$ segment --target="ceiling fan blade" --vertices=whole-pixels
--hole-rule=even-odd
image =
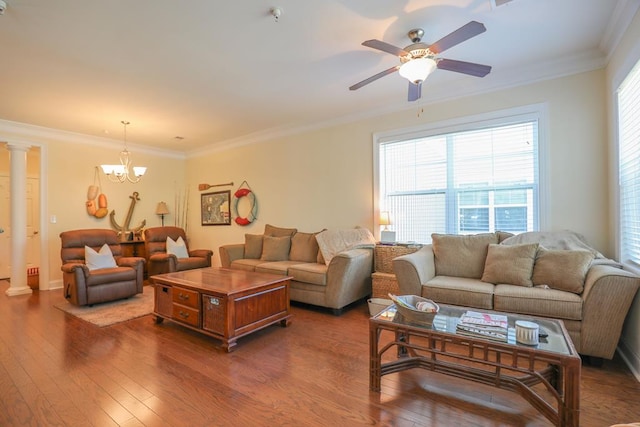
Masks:
[[[437,62],[437,68],[450,71],[466,74],[478,77],[483,77],[487,75],[491,71],[492,67],[490,66],[480,64],[448,59],[439,59]]]
[[[471,21],[463,26],[432,44],[429,48],[435,55],[480,34],[487,30],[483,24],[476,21]]]
[[[374,39],[368,40],[362,43],[362,45],[368,47],[383,51],[397,56],[403,56],[408,55],[408,52],[401,48],[392,45],[382,41]]]
[[[420,99],[421,95],[421,89],[422,83],[416,84],[409,82],[408,95],[408,101],[412,102],[417,100]]]
[[[349,87],[350,90],[356,90],[378,79],[398,70],[400,66],[399,65],[390,68],[374,75],[364,80]]]

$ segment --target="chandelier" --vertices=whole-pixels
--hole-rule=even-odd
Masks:
[[[126,128],[131,123],[127,121],[121,121],[124,127],[124,149],[120,153],[120,158],[119,156],[120,164],[118,165],[100,165],[104,173],[108,177],[110,181],[122,183],[126,181],[133,183],[137,183],[145,173],[147,168],[145,167],[131,167],[130,153],[127,148]],[[129,172],[132,168],[133,173]]]

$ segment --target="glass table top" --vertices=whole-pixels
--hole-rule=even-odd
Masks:
[[[575,354],[572,344],[568,343],[560,320],[541,318],[517,314],[501,313],[488,310],[477,309],[439,304],[440,310],[436,315],[431,326],[411,321],[405,318],[397,310],[394,303],[372,317],[375,320],[419,328],[431,329],[440,332],[456,334],[458,321],[463,314],[468,311],[482,312],[506,315],[508,320],[507,344],[529,348],[533,348],[568,355]],[[533,322],[539,325],[541,335],[546,332],[546,337],[540,336],[538,345],[527,345],[516,342],[515,329],[515,323],[518,319]],[[483,339],[483,338],[474,336],[474,338]],[[495,342],[504,344],[504,342],[496,341]]]

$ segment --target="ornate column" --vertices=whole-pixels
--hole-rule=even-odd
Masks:
[[[27,221],[26,217],[27,207],[26,199],[27,177],[26,169],[27,159],[27,153],[30,147],[26,144],[8,142],[7,147],[10,153],[10,173],[11,233],[11,275],[10,286],[5,293],[9,296],[33,293],[27,282],[27,269],[26,265],[27,245]]]

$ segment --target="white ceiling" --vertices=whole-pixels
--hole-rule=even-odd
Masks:
[[[638,8],[639,0],[517,0],[493,9],[490,0],[188,0],[5,0],[8,6],[0,21],[0,119],[122,140],[122,120],[131,121],[126,134],[131,145],[145,145],[174,151],[193,152],[298,129],[349,120],[364,116],[415,107],[431,102],[601,67]],[[400,47],[411,44],[405,33],[416,26],[425,29],[424,43],[432,43],[471,20],[484,23],[488,31],[444,52],[441,57],[493,65],[492,73],[482,79],[437,69],[423,85],[422,99],[412,104],[407,101],[407,82],[395,72],[354,92],[348,86],[399,63],[396,56],[361,46],[362,41],[375,38]],[[275,6],[283,10],[278,22],[268,11]]]

